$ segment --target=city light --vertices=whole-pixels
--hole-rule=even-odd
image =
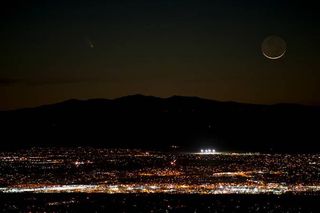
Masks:
[[[101,193],[112,194],[145,193],[196,194],[273,194],[298,193],[320,193],[319,169],[320,154],[277,154],[218,152],[211,147],[202,148],[198,153],[182,152],[164,152],[133,149],[110,149],[80,148],[36,148],[9,153],[0,153],[0,167],[3,171],[1,182],[0,193]],[[30,173],[23,173],[31,168],[47,172]],[[133,165],[129,170],[123,170],[123,165]]]

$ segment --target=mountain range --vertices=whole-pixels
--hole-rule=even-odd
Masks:
[[[33,146],[85,146],[158,149],[166,149],[172,145],[180,147],[184,150],[196,150],[208,147],[223,151],[295,152],[320,152],[320,107],[291,104],[279,104],[269,105],[247,104],[232,102],[223,102],[193,97],[174,96],[166,98],[138,95],[132,95],[111,100],[105,99],[78,100],[74,99],[55,104],[23,109],[0,112],[1,141],[0,146],[2,150],[23,148]]]

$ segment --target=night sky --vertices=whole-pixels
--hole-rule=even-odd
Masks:
[[[112,98],[134,94],[140,94],[164,97],[175,95],[196,96],[218,100],[229,100],[242,102],[271,104],[283,102],[320,105],[320,56],[318,52],[320,47],[320,13],[315,1],[275,0],[260,0],[256,1],[242,0],[127,0],[31,0],[21,1],[11,0],[2,5],[0,39],[1,48],[0,71],[0,110],[34,106],[62,101],[67,99]],[[277,60],[266,59],[261,52],[261,44],[268,35],[278,35],[287,42],[287,51],[285,56]]]

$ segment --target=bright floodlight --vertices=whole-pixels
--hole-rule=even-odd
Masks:
[[[201,148],[200,153],[205,154],[213,154],[217,151],[214,149],[202,149]]]

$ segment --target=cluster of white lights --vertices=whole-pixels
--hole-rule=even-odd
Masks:
[[[205,153],[209,154],[217,152],[214,150],[216,149],[201,149],[201,151],[200,149],[201,153]]]

